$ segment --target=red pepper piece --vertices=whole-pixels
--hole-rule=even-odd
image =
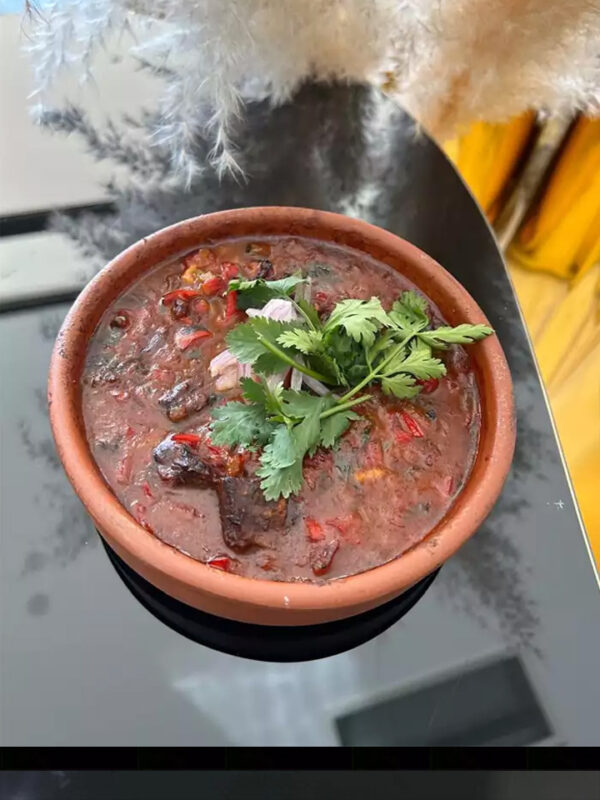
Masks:
[[[422,387],[422,393],[427,394],[431,393],[436,390],[439,384],[439,380],[434,378],[424,380],[419,380],[415,381]]]
[[[224,262],[222,265],[222,277],[228,281],[238,276],[239,274],[239,269],[237,265],[232,262]]]
[[[165,294],[161,299],[161,303],[166,306],[171,305],[176,299],[187,300],[198,297],[200,294],[197,290],[178,289]]]
[[[180,350],[184,351],[194,344],[213,335],[208,330],[192,330],[180,329],[175,334],[175,344]]]
[[[305,525],[307,530],[309,539],[314,542],[319,541],[323,539],[325,535],[322,525],[317,521],[311,518],[307,518],[305,521]]]
[[[209,311],[210,307],[209,303],[203,298],[197,298],[191,303],[191,307],[194,313],[201,315],[206,313]]]
[[[213,296],[223,292],[226,287],[226,283],[221,277],[213,276],[204,281],[202,285],[202,291],[205,296]]]
[[[400,414],[402,419],[410,434],[415,438],[423,438],[424,435],[422,430],[419,425],[413,417],[407,412],[401,410]]]
[[[336,539],[330,542],[317,548],[311,553],[310,560],[312,570],[315,575],[320,576],[325,574],[330,570],[333,559],[339,547],[339,543]]]
[[[154,499],[154,496],[148,483],[149,482],[145,482],[142,484],[142,488],[144,495],[150,499]]]
[[[184,443],[192,445],[198,445],[202,440],[200,436],[196,434],[186,433],[178,433],[172,435],[171,439],[176,442],[180,443]]]
[[[226,311],[225,315],[226,319],[231,318],[237,311],[237,291],[231,291],[227,294],[226,303]]]
[[[132,454],[126,454],[118,464],[116,472],[116,479],[118,483],[125,484],[129,482],[131,474],[132,464]]]
[[[231,566],[231,558],[224,556],[220,557],[216,557],[206,562],[208,566],[224,571],[229,571]]]

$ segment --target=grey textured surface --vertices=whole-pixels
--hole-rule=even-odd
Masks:
[[[3,745],[328,745],[338,743],[334,718],[382,697],[410,692],[416,687],[451,675],[448,691],[461,696],[464,672],[475,664],[510,653],[517,653],[553,731],[551,741],[582,745],[600,744],[598,675],[600,670],[600,594],[584,536],[576,515],[544,397],[506,271],[491,235],[473,200],[441,152],[425,137],[415,139],[410,120],[398,109],[362,87],[308,88],[291,104],[269,115],[259,106],[250,114],[246,138],[250,183],[238,185],[207,179],[204,195],[188,213],[252,204],[290,204],[332,209],[362,217],[402,235],[433,255],[467,287],[492,321],[505,348],[514,378],[518,418],[518,439],[514,466],[501,498],[483,528],[443,569],[424,599],[399,623],[375,640],[351,652],[308,664],[270,664],[246,661],[210,651],[170,631],[143,609],[120,582],[60,467],[51,440],[45,408],[45,386],[50,350],[67,307],[54,305],[0,316],[2,460],[0,700]],[[432,730],[448,711],[440,701],[431,717]]]

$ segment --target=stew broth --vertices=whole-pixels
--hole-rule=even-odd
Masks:
[[[480,405],[474,373],[465,349],[456,345],[442,355],[448,371],[444,378],[426,382],[420,395],[408,402],[378,394],[355,409],[361,419],[353,423],[333,451],[319,450],[304,462],[305,481],[299,495],[266,504],[254,478],[257,456],[238,448],[228,449],[212,446],[208,429],[212,407],[240,395],[238,382],[230,386],[209,374],[209,361],[226,348],[225,335],[245,317],[224,295],[227,279],[233,276],[278,278],[299,270],[312,278],[312,302],[325,314],[339,299],[379,297],[387,310],[402,291],[415,288],[394,270],[354,250],[298,238],[228,240],[149,271],[106,311],[91,342],[82,381],[84,421],[91,452],[116,497],[141,525],[164,542],[211,566],[254,578],[294,581],[323,581],[359,573],[394,559],[425,537],[449,509],[468,476],[476,454],[480,428]],[[430,304],[431,315],[437,324],[444,324],[438,310]]]

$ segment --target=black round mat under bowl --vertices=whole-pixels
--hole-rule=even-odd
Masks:
[[[406,614],[426,592],[439,571],[435,571],[397,598],[375,609],[348,619],[316,625],[304,626],[264,626],[233,621],[214,616],[191,607],[172,598],[156,588],[134,571],[102,540],[110,560],[126,586],[143,606],[162,622],[177,632],[198,643],[228,654],[256,660],[282,662],[299,662],[327,657],[349,650],[370,640],[384,631]]]

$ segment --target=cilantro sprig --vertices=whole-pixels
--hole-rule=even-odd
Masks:
[[[302,464],[305,456],[314,454],[318,446],[331,447],[348,427],[351,421],[358,418],[350,408],[367,400],[367,395],[345,402],[339,402],[331,395],[320,397],[301,391],[286,390],[280,381],[272,389],[262,375],[257,382],[247,377],[241,380],[242,394],[247,403],[232,401],[214,410],[210,436],[214,444],[225,446],[242,446],[248,449],[263,447],[257,474],[261,479],[261,487],[267,500],[274,500],[281,496],[286,498],[300,490],[303,481]]]
[[[434,353],[458,344],[469,344],[493,333],[492,329],[482,324],[432,327],[426,299],[415,292],[407,291],[386,312],[377,296],[364,300],[351,298],[339,301],[325,319],[301,294],[302,275],[298,274],[274,281],[233,279],[228,288],[237,292],[239,308],[261,307],[274,298],[285,298],[296,306],[300,319],[293,322],[281,322],[257,316],[231,330],[226,338],[228,348],[242,364],[250,364],[257,379],[243,378],[241,384],[243,401],[231,401],[213,411],[212,438],[215,444],[261,450],[258,474],[266,500],[271,500],[297,493],[303,484],[302,465],[306,455],[312,455],[318,447],[332,448],[357,416],[351,408],[371,398],[369,394],[358,394],[368,386],[379,384],[383,392],[400,399],[414,398],[421,390],[420,382],[440,378],[446,374],[445,363]],[[324,392],[328,389],[346,390],[341,397],[330,391],[322,396],[283,388],[282,381],[274,385],[265,376],[283,372],[290,367],[322,383]]]

